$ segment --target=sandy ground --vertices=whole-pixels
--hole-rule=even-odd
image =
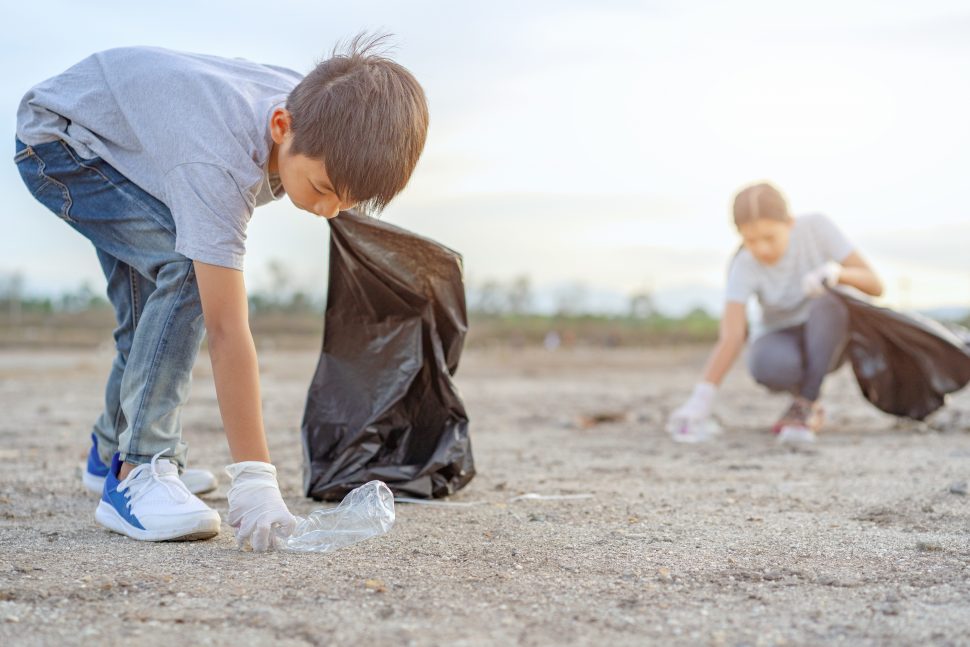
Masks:
[[[960,393],[935,423],[943,432],[910,423],[899,425],[864,404],[847,370],[826,383],[829,431],[811,452],[777,448],[765,429],[787,403],[758,389],[737,369],[726,385],[717,409],[729,432],[713,445],[679,447],[662,434],[662,417],[685,396],[700,367],[703,350],[477,351],[467,353],[458,377],[469,408],[478,477],[453,500],[483,504],[461,509],[398,504],[398,523],[389,535],[327,555],[238,553],[229,528],[207,542],[148,544],[113,535],[93,523],[94,498],[82,492],[78,470],[111,356],[108,352],[0,352],[0,644],[279,645],[374,643],[397,645],[558,644],[970,644],[970,497],[958,493],[970,476],[970,394]],[[302,498],[299,423],[316,352],[262,353],[266,421],[285,496],[294,512],[304,514],[321,505]],[[206,357],[202,357],[183,420],[192,464],[218,472],[228,461]],[[508,502],[526,492],[594,495],[586,500]],[[624,420],[584,427],[579,419],[596,413],[623,413]],[[208,501],[226,517],[226,476]]]

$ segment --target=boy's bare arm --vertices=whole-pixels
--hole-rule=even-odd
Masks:
[[[259,461],[269,463],[270,459],[263,426],[257,357],[248,319],[248,301],[242,272],[195,261],[194,266],[198,282],[208,339],[208,345],[221,415],[233,461]]]

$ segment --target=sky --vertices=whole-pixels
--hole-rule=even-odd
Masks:
[[[718,309],[728,261],[740,241],[729,217],[733,193],[751,181],[770,179],[786,193],[794,213],[824,212],[838,224],[885,280],[887,305],[909,308],[970,305],[970,8],[965,1],[747,2],[429,2],[173,1],[138,7],[135,3],[47,1],[41,14],[25,2],[3,8],[9,24],[32,26],[9,31],[0,46],[5,81],[0,88],[0,107],[12,141],[18,102],[26,90],[95,51],[123,45],[145,44],[271,63],[306,72],[335,45],[362,30],[394,33],[396,59],[410,69],[424,86],[432,115],[427,146],[410,184],[381,217],[461,251],[470,285],[528,275],[542,302],[582,284],[590,308],[621,311],[631,294],[649,289],[661,307],[675,313],[696,305]],[[20,272],[33,294],[72,290],[85,281],[100,291],[104,283],[91,245],[32,199],[12,163],[0,166],[0,189],[7,198],[0,216],[0,275]],[[295,289],[322,296],[327,283],[327,225],[285,201],[257,209],[249,228],[245,279],[253,291],[271,287],[270,262],[285,262]]]

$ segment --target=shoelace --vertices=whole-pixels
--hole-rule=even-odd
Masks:
[[[127,498],[127,505],[129,509],[150,490],[150,484],[154,482],[166,487],[172,497],[181,503],[188,501],[192,496],[187,488],[178,477],[177,472],[159,474],[157,468],[157,462],[160,456],[170,448],[166,448],[154,455],[150,463],[148,480],[138,479],[124,483],[119,485],[117,492],[122,493],[128,491]]]

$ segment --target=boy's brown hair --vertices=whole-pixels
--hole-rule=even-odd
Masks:
[[[379,212],[405,187],[423,150],[429,121],[427,102],[421,86],[407,69],[383,55],[389,37],[385,35],[371,36],[359,34],[344,48],[335,48],[330,58],[318,64],[293,90],[287,99],[286,108],[291,116],[292,152],[323,161],[335,191],[342,199],[356,201],[358,210],[367,213]]]
[[[739,192],[735,198],[733,208],[734,223],[738,227],[749,222],[761,219],[767,219],[785,222],[791,221],[791,217],[786,199],[782,193],[770,183],[763,182],[748,186]]]

